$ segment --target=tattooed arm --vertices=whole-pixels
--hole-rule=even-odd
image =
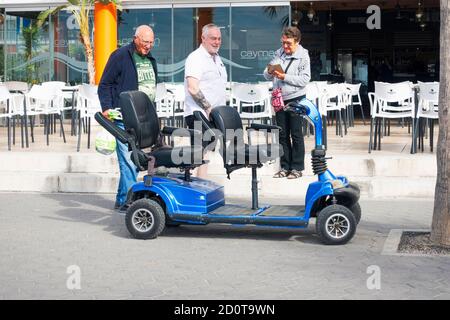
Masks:
[[[193,77],[187,77],[188,90],[191,95],[196,103],[203,109],[208,112],[211,107],[211,104],[207,101],[204,95],[201,91],[199,87],[199,80]]]

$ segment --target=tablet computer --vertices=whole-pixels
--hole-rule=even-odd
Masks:
[[[272,72],[277,71],[283,73],[284,73],[284,71],[281,66],[280,64],[270,65],[269,63],[268,68],[268,72],[270,73],[274,73]]]

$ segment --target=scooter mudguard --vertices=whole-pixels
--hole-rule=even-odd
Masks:
[[[225,204],[224,191],[223,187],[211,181],[196,178],[192,178],[192,181],[187,182],[182,179],[180,175],[171,175],[167,177],[156,176],[152,177],[152,186],[146,186],[144,182],[139,182],[133,185],[131,192],[136,193],[143,192],[158,196],[163,200],[166,206],[166,213],[170,216],[177,213],[198,214],[205,214]]]
[[[304,219],[309,219],[311,214],[311,210],[315,202],[319,199],[325,196],[333,195],[333,188],[331,183],[331,179],[326,181],[317,181],[309,184],[305,200],[305,212]]]

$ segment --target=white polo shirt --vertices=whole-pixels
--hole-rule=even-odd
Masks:
[[[187,81],[187,77],[193,77],[199,80],[199,87],[206,99],[211,105],[213,107],[224,105],[226,105],[226,90],[227,74],[226,69],[219,55],[215,55],[214,60],[212,55],[207,52],[208,51],[201,44],[199,48],[192,52],[187,58],[185,65],[185,78],[184,82],[185,90],[185,106],[184,115],[185,117],[193,114],[193,112],[198,110],[203,111],[206,117],[206,114],[203,109],[195,102],[188,90]]]

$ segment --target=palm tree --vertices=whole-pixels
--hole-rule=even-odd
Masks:
[[[33,56],[33,48],[35,48],[38,43],[39,33],[39,28],[33,21],[29,26],[22,29],[22,36],[24,40],[25,44],[25,60],[29,62]],[[35,65],[30,63],[26,67],[26,79],[28,83],[33,83],[33,74],[36,70]]]
[[[67,0],[68,3],[55,8],[51,8],[40,13],[38,17],[38,26],[40,27],[47,19],[49,15],[53,15],[62,10],[68,10],[73,14],[80,28],[80,40],[84,47],[85,51],[85,56],[87,57],[89,81],[91,85],[95,83],[95,70],[94,65],[93,50],[90,37],[89,23],[91,12],[96,2],[97,3],[101,3],[106,5],[112,3],[116,5],[117,9],[121,10],[120,0]]]
[[[279,7],[275,6],[267,6],[263,7],[263,9],[264,13],[271,19],[276,19],[278,15],[278,13]],[[288,15],[284,15],[281,19],[281,23],[283,27],[285,27],[289,26],[289,13]]]

